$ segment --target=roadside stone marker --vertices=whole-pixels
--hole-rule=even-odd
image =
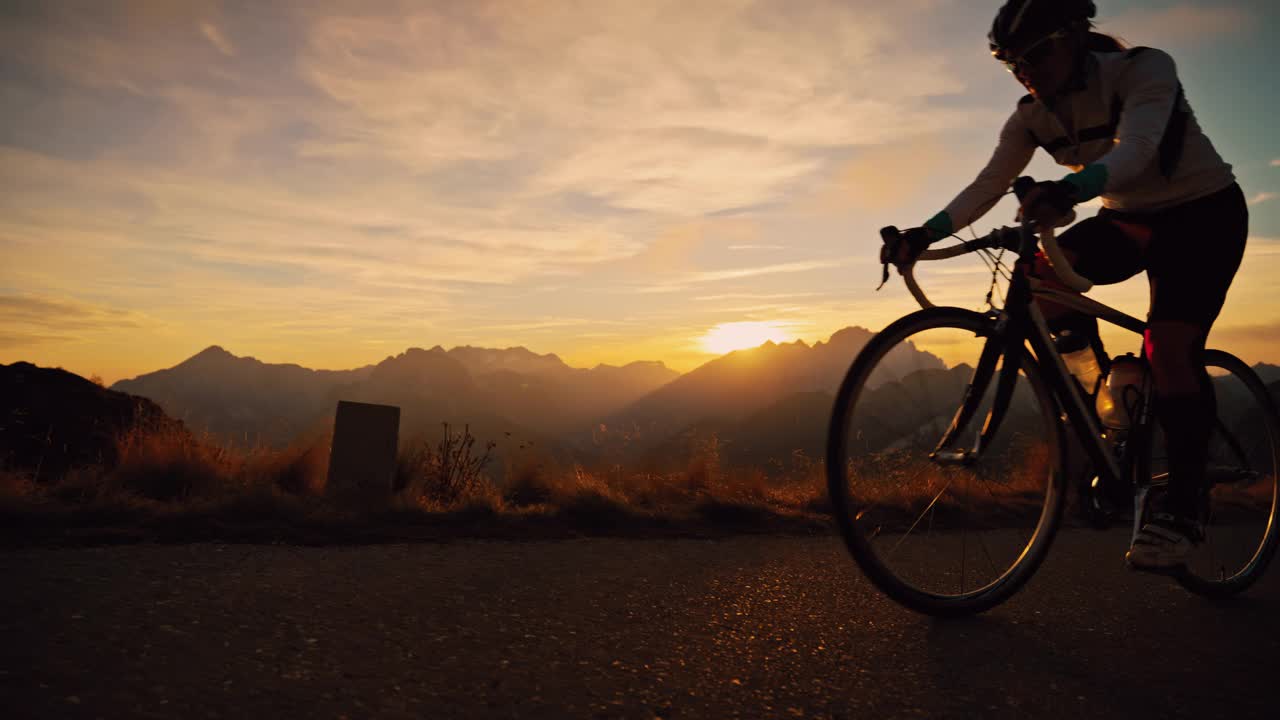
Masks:
[[[358,495],[362,496],[387,495],[392,492],[396,472],[400,415],[400,407],[344,401],[339,401],[337,405],[326,492],[331,495]]]

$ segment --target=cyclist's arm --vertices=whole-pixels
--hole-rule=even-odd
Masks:
[[[1123,103],[1114,147],[1098,161],[1063,179],[1077,187],[1075,200],[1084,201],[1113,190],[1121,189],[1133,182],[1156,160],[1160,145],[1178,101],[1180,87],[1174,60],[1166,53],[1156,49],[1146,48],[1133,55],[1120,78],[1118,89]]]
[[[1002,129],[997,147],[987,165],[972,183],[967,187],[941,212],[924,224],[936,237],[943,237],[975,222],[993,208],[1008,190],[1013,181],[1029,164],[1037,145],[1020,112],[1016,109]]]

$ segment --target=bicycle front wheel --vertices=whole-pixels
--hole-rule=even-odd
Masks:
[[[1024,585],[1046,555],[1061,517],[1063,502],[1063,432],[1055,403],[1029,353],[1022,347],[1007,402],[996,403],[998,380],[1011,367],[1006,357],[992,376],[980,370],[994,365],[996,327],[994,318],[956,308],[932,308],[908,315],[880,332],[858,355],[838,392],[829,428],[826,465],[829,492],[837,522],[854,560],[879,589],[908,608],[931,615],[956,616],[982,612],[1004,601]],[[994,405],[1008,406],[1001,423],[988,429],[983,452],[975,459],[945,461],[932,452],[954,424],[967,396],[974,412],[950,448],[973,449]]]

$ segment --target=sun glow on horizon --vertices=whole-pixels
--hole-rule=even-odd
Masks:
[[[701,339],[700,343],[702,348],[711,353],[724,354],[738,350],[757,347],[771,341],[776,343],[787,342],[792,339],[792,334],[789,330],[791,323],[778,321],[744,321],[738,322],[722,323],[710,329]]]

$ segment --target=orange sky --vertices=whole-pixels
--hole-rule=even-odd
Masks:
[[[688,371],[724,347],[721,326],[767,328],[762,338],[820,340],[847,324],[877,329],[913,307],[899,282],[876,294],[878,226],[917,224],[933,214],[978,171],[1021,90],[988,55],[984,40],[994,3],[947,0],[768,2],[592,2],[477,0],[473,2],[158,3],[138,1],[82,5],[17,3],[0,24],[0,93],[0,362],[27,360],[115,380],[172,365],[212,344],[267,361],[339,369],[371,363],[412,346],[526,346],[581,366],[654,359]],[[1248,360],[1280,362],[1280,308],[1270,287],[1280,268],[1280,146],[1270,125],[1275,91],[1264,71],[1278,11],[1268,3],[1151,2],[1103,2],[1103,28],[1174,53],[1200,120],[1242,180],[1254,211],[1250,248],[1213,340]],[[936,301],[980,309],[987,284],[976,262],[920,271]],[[1139,279],[1095,294],[1135,315],[1145,313],[1147,285]],[[1012,221],[1007,203],[978,223],[981,230]],[[1043,178],[1062,174],[1042,157],[1028,171]],[[1135,349],[1130,339],[1109,335],[1121,350]]]

